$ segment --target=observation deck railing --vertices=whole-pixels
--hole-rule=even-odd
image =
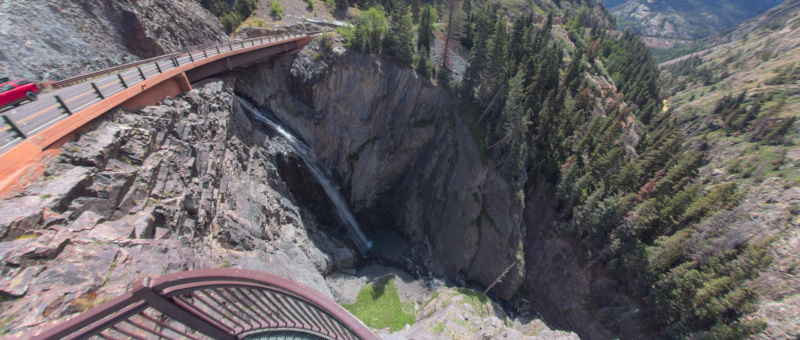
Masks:
[[[248,270],[224,268],[220,269],[205,269],[176,273],[153,279],[146,278],[138,280],[131,291],[60,324],[34,337],[35,340],[56,339],[238,339],[244,338],[275,339],[291,334],[299,334],[306,339],[379,339],[376,335],[338,304],[318,292],[293,281],[271,274]]]

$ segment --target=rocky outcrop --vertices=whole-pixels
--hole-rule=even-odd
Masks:
[[[540,320],[509,319],[498,305],[479,293],[468,289],[439,287],[424,304],[417,316],[420,321],[393,334],[380,334],[385,340],[418,339],[504,339],[515,340],[519,339],[556,340],[580,340],[577,334],[563,331],[551,330]]]
[[[45,178],[35,182],[14,197],[0,201],[0,321],[0,329],[13,335],[35,334],[48,326],[125,292],[137,278],[198,268],[235,267],[266,271],[300,282],[328,296],[333,297],[323,278],[324,274],[354,265],[356,253],[336,238],[328,237],[311,212],[297,201],[298,195],[326,197],[309,182],[298,182],[303,176],[299,159],[281,139],[253,123],[235,101],[232,92],[231,79],[209,81],[175,100],[168,99],[158,105],[132,111],[120,110],[108,114],[64,147],[59,157],[48,165]],[[291,177],[294,185],[305,188],[307,193],[294,192],[284,179],[287,171],[300,172]]]
[[[225,36],[218,20],[194,1],[170,0],[158,0],[138,1],[134,0],[112,1],[60,0],[21,0],[0,2],[0,39],[6,47],[0,53],[0,75],[7,75],[13,78],[46,79],[55,80],[168,53],[194,45],[216,41]]]
[[[517,264],[522,252],[522,202],[495,170],[483,164],[478,146],[462,121],[458,99],[445,89],[433,86],[416,75],[413,70],[389,63],[374,56],[338,49],[326,53],[326,59],[315,61],[316,47],[310,47],[295,56],[286,57],[236,73],[237,90],[274,115],[312,147],[320,161],[333,172],[352,208],[368,235],[380,228],[392,228],[402,232],[416,246],[418,258],[431,261],[426,267],[434,274],[444,274],[456,280],[473,280],[487,287],[510,266],[509,274],[492,291],[504,298],[510,298],[516,291],[524,274]]]

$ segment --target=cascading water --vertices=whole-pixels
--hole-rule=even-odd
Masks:
[[[337,185],[327,177],[318,164],[314,155],[306,144],[299,140],[292,134],[276,122],[265,115],[257,108],[252,105],[247,101],[237,96],[236,98],[245,109],[251,112],[254,117],[260,121],[268,125],[284,138],[292,149],[300,156],[307,168],[313,175],[315,179],[322,187],[333,203],[340,218],[347,226],[350,231],[350,238],[355,242],[361,253],[364,257],[372,245],[372,241],[368,240],[361,230],[359,225],[349,208],[348,204],[340,192]]]

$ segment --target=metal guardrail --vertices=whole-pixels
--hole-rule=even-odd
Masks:
[[[61,88],[76,84],[85,81],[85,80],[95,78],[104,75],[111,74],[117,71],[124,70],[152,62],[165,59],[165,58],[180,55],[178,52],[138,61],[105,69],[83,74],[53,82],[52,85],[55,88]]]
[[[39,100],[5,112],[0,117],[0,153],[4,152],[11,146],[55,122],[80,111],[89,106],[141,82],[167,71],[196,61],[246,48],[258,46],[298,37],[319,34],[319,32],[305,34],[291,33],[274,36],[268,36],[228,42],[224,44],[209,44],[195,50],[170,54],[81,75],[60,81],[53,84],[62,87],[52,96],[41,96]]]
[[[298,283],[268,273],[239,269],[224,268],[220,269],[205,269],[176,273],[153,279],[147,278],[137,281],[131,291],[77,316],[34,337],[35,340],[99,338],[106,339],[237,339],[257,334],[268,339],[271,332],[277,336],[282,331],[294,331],[324,339],[378,339],[378,337],[357,319],[332,300],[313,290]]]
[[[258,40],[261,45],[263,39],[267,38],[268,42],[273,42],[273,36],[254,38],[243,40],[201,44],[192,46],[179,51],[148,59],[134,62],[80,75],[62,80],[54,82],[52,87],[60,88],[79,83],[96,77],[122,70],[128,69],[156,61],[178,56],[184,56],[192,51],[197,51],[210,49],[214,49],[218,46],[224,46],[232,44],[250,43],[252,48],[252,43]],[[290,37],[295,37],[300,36],[296,33],[288,33],[281,35],[276,35],[275,38]],[[314,33],[307,33],[304,35],[311,35]]]

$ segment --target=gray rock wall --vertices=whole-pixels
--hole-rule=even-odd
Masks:
[[[231,81],[212,80],[174,100],[168,99],[158,105],[132,111],[120,110],[109,113],[62,148],[60,156],[49,163],[46,175],[12,197],[0,200],[0,330],[5,334],[26,338],[47,328],[50,322],[58,322],[126,292],[137,278],[200,268],[236,267],[270,272],[294,280],[332,297],[323,276],[339,268],[349,268],[354,265],[356,253],[325,232],[284,179],[293,172],[292,178],[305,178],[299,159],[279,137],[263,133],[239,107],[232,94]],[[309,187],[313,196],[314,185],[293,180],[293,186]]]
[[[224,37],[219,21],[195,1],[179,0],[124,0],[104,1],[82,0],[15,0],[0,2],[0,41],[4,42],[0,53],[0,75],[41,80],[49,75],[50,80],[62,79],[82,73],[156,56],[194,45],[216,41]]]
[[[337,49],[319,61],[312,57],[317,47],[313,45],[297,55],[285,57],[237,72],[236,90],[270,111],[311,146],[320,160],[333,172],[367,234],[378,228],[393,228],[401,231],[433,261],[432,270],[459,280],[466,279],[488,286],[516,261],[522,251],[521,241],[522,205],[498,173],[482,164],[478,148],[458,114],[458,99],[445,89],[432,86],[409,69],[360,53]],[[515,292],[521,281],[523,270],[517,264],[493,291],[507,299]]]

